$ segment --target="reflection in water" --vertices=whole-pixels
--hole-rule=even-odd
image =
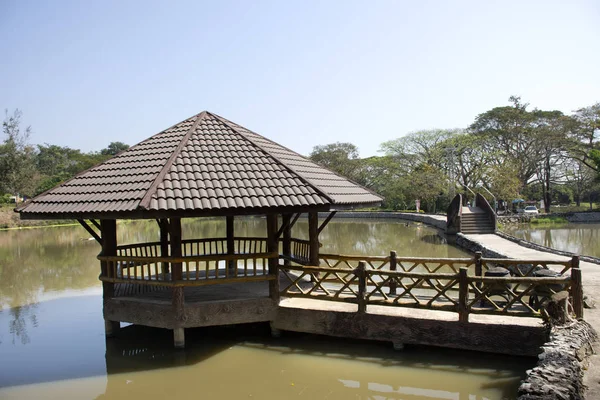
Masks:
[[[121,330],[118,337],[106,340],[103,331],[101,291],[98,279],[99,267],[96,257],[100,247],[79,226],[47,229],[0,232],[0,399],[40,398],[155,399],[168,397],[187,398],[245,398],[278,399],[294,397],[310,399],[336,399],[359,398],[386,399],[404,398],[489,399],[512,398],[526,368],[533,366],[534,360],[429,348],[407,347],[403,352],[394,352],[388,343],[364,342],[290,333],[279,339],[270,338],[268,324],[186,330],[187,347],[184,351],[172,349],[172,331],[130,325]],[[401,256],[460,257],[466,254],[443,243],[434,230],[423,226],[381,221],[342,221],[330,223],[321,235],[322,252],[352,254],[386,255],[393,249]],[[119,243],[154,241],[158,239],[158,230],[154,222],[131,222],[118,225]],[[184,227],[184,238],[225,236],[224,220],[190,220]],[[236,223],[236,234],[240,236],[264,236],[265,220],[260,218],[251,218]],[[306,231],[306,222],[300,221],[293,234],[302,237]]]
[[[506,233],[525,240],[548,247],[581,255],[586,255],[596,257],[600,257],[600,224],[566,224],[558,226],[541,227],[533,225],[508,226],[503,229]]]
[[[37,316],[34,312],[37,307],[37,303],[18,307],[10,309],[11,318],[9,331],[12,336],[12,344],[14,345],[18,338],[21,344],[28,344],[30,340],[28,333],[28,322],[34,328],[38,326]]]

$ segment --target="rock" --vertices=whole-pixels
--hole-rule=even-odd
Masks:
[[[584,399],[583,371],[586,365],[585,360],[593,351],[592,343],[597,339],[597,334],[586,321],[576,321],[565,325],[552,327],[550,334],[550,341],[542,347],[542,352],[538,357],[538,365],[527,372],[527,377],[518,388],[518,400],[575,399]]]

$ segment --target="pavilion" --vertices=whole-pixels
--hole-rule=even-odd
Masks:
[[[319,234],[338,210],[380,205],[382,197],[316,164],[310,160],[254,132],[212,113],[205,111],[172,126],[25,203],[17,209],[22,219],[76,219],[101,245],[100,259],[105,331],[109,337],[124,322],[173,329],[175,346],[184,347],[184,328],[264,321],[272,321],[279,299],[279,266],[281,262],[305,265],[319,265]],[[155,219],[160,236],[160,242],[120,245],[117,241],[117,220]],[[182,239],[181,219],[193,217],[225,217],[227,237]],[[266,216],[265,237],[236,237],[234,230],[234,217],[247,215]],[[308,215],[308,240],[293,239],[291,229],[301,215]],[[318,212],[329,213],[319,226]]]

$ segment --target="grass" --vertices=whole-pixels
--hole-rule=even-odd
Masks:
[[[569,222],[566,217],[554,216],[547,216],[543,217],[533,218],[529,223],[539,225],[544,224],[558,224],[567,223]]]

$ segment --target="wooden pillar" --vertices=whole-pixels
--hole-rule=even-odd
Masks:
[[[161,257],[169,257],[169,224],[167,219],[161,219],[159,224],[160,230],[160,237]],[[162,269],[164,275],[169,274],[170,270],[170,266],[168,262],[162,262]]]
[[[288,213],[282,215],[282,223],[284,228],[283,230],[282,251],[283,255],[287,258],[284,260],[284,265],[288,266],[291,265],[291,261],[288,258],[291,257],[292,252],[291,251],[291,226],[290,226],[292,215]]]
[[[277,305],[279,302],[279,290],[278,267],[279,259],[278,258],[270,258],[268,261],[268,272],[272,277],[273,279],[269,281],[269,293],[271,300],[272,298]],[[277,232],[277,214],[267,214],[267,252],[272,253],[278,253],[279,249],[277,238],[276,236]]]
[[[390,251],[390,270],[392,271],[396,271],[397,269],[397,252],[395,251]],[[396,277],[392,277],[394,278],[390,279],[389,286],[389,294],[392,295],[396,295],[397,293],[397,288],[398,282]]]
[[[357,295],[358,309],[358,313],[365,313],[367,308],[366,293],[367,288],[366,281],[366,264],[364,261],[360,261],[356,270],[355,269],[355,273],[358,278],[358,291]]]
[[[174,286],[172,289],[172,304],[174,323],[173,332],[174,330],[174,347],[181,348],[185,347],[185,342],[184,329],[182,325],[185,318],[184,302],[185,304],[184,292],[184,288],[180,286]],[[169,226],[170,246],[170,251],[171,257],[178,258],[182,257],[181,236],[181,220],[178,218],[171,218]],[[173,262],[171,265],[171,275],[172,281],[177,281],[182,280],[182,262]]]
[[[235,235],[234,230],[234,216],[226,216],[226,238],[227,254],[231,255],[235,254],[235,243],[234,239]],[[228,263],[228,271],[227,273],[228,277],[237,277],[237,260],[230,260]]]
[[[575,315],[577,319],[583,319],[584,315],[583,293],[582,276],[581,271],[579,268],[579,256],[573,256],[572,258],[571,265],[572,269],[571,270],[571,296],[573,300],[573,308]]]
[[[318,212],[309,212],[308,216],[309,230],[309,257],[310,265],[315,266],[319,266],[319,250],[318,227]]]
[[[116,220],[101,220],[102,250],[102,255],[107,256],[116,256],[117,251]],[[114,283],[108,282],[103,282],[103,306],[110,298],[114,297]],[[112,336],[120,327],[120,321],[105,320],[105,333],[107,337]],[[101,272],[103,276],[108,276],[108,262],[102,260],[101,265]]]
[[[469,317],[468,300],[468,269],[465,267],[461,267],[459,271],[458,277],[459,281],[459,303],[458,305],[459,321],[464,323],[468,322]]]

